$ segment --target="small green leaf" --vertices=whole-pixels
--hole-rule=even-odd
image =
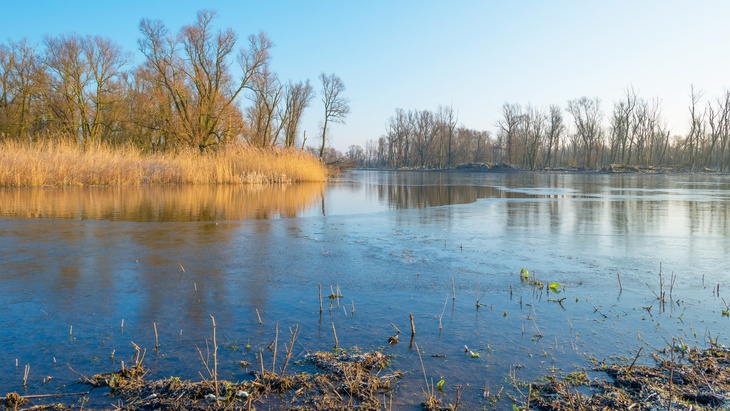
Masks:
[[[443,391],[443,386],[445,382],[446,381],[442,378],[437,384],[437,387],[439,391]]]
[[[555,292],[559,292],[562,286],[560,283],[554,282],[552,283],[550,283],[549,287],[551,291]]]

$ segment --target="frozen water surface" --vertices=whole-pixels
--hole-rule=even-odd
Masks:
[[[446,403],[453,400],[453,385],[464,384],[462,403],[473,409],[484,406],[483,388],[513,390],[505,378],[511,374],[528,381],[550,372],[565,373],[590,365],[590,359],[616,361],[633,356],[640,347],[661,348],[675,337],[692,346],[707,347],[710,336],[728,342],[730,319],[721,315],[729,298],[730,212],[730,177],[707,175],[485,174],[481,173],[352,171],[328,184],[245,187],[228,186],[40,189],[0,190],[0,388],[0,392],[21,391],[24,366],[30,364],[28,393],[79,391],[73,369],[87,375],[116,370],[134,354],[132,342],[148,350],[145,362],[153,379],[176,375],[193,380],[205,371],[197,352],[211,335],[211,314],[218,324],[220,378],[237,381],[251,378],[238,362],[255,362],[255,355],[273,340],[276,322],[287,337],[289,328],[299,324],[301,334],[294,353],[333,349],[333,322],[342,348],[381,349],[394,356],[393,367],[408,372],[401,383],[398,409],[417,409],[425,387],[418,357],[410,341],[409,313],[415,315],[416,337],[429,378],[445,379]],[[660,263],[668,302],[662,307],[658,301]],[[394,323],[403,333],[397,346],[387,344]],[[331,306],[326,296],[339,287],[343,296]],[[325,295],[323,315],[319,313],[318,284]],[[464,354],[464,345],[481,356],[473,359]],[[523,267],[531,272],[527,283],[519,276]],[[550,283],[559,283],[558,293],[546,291]],[[155,351],[154,323],[157,327],[160,347]],[[535,278],[544,284],[542,291],[529,281]]]

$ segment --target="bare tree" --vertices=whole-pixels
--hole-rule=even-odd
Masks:
[[[322,131],[322,143],[320,151],[320,158],[323,157],[327,139],[327,130],[329,122],[336,123],[344,123],[346,116],[350,113],[349,101],[341,95],[345,91],[345,86],[341,79],[333,73],[328,75],[323,72],[319,76],[322,86],[321,90],[325,113]]]
[[[246,110],[247,116],[251,129],[251,133],[248,139],[251,144],[264,148],[275,145],[280,132],[284,125],[283,119],[284,115],[283,110],[280,105],[284,92],[284,88],[279,81],[277,75],[269,70],[268,66],[264,66],[259,74],[253,77],[251,84],[253,105]]]
[[[241,75],[238,80],[234,80],[230,71],[230,57],[237,41],[237,34],[231,28],[215,32],[212,27],[215,16],[213,11],[203,10],[197,13],[197,19],[193,24],[184,26],[177,35],[171,35],[161,21],[142,20],[139,27],[143,37],[139,40],[139,49],[147,58],[146,64],[159,86],[165,93],[172,106],[172,117],[164,120],[168,133],[180,135],[189,145],[202,151],[210,146],[226,140],[236,133],[226,126],[226,116],[231,115],[231,109],[243,89],[250,86],[251,79],[259,73],[269,60],[269,53],[272,43],[264,33],[249,37],[249,47],[239,51],[238,59]]]
[[[601,124],[602,115],[599,108],[600,102],[599,98],[591,99],[583,97],[568,102],[567,110],[573,117],[576,130],[577,141],[582,145],[580,148],[583,152],[580,157],[584,166],[589,167],[598,162],[598,155],[596,154],[596,161],[592,162],[594,149],[597,152],[600,147],[602,133]]]
[[[33,109],[43,82],[44,73],[41,58],[37,53],[34,46],[30,45],[26,39],[18,41],[9,41],[9,45],[0,45],[0,132],[6,138],[14,138],[19,140],[30,139],[31,127],[35,116]]]
[[[546,167],[551,166],[551,161],[554,166],[557,157],[557,153],[559,149],[562,136],[565,131],[565,127],[561,108],[557,105],[551,105],[549,111],[549,115],[546,140],[546,153],[544,165]]]
[[[528,105],[522,118],[522,132],[524,136],[524,146],[523,167],[531,169],[535,169],[537,165],[538,156],[545,137],[545,130],[546,116],[543,111],[532,106]]]
[[[511,164],[514,162],[512,158],[516,158],[514,147],[516,141],[521,114],[521,108],[519,104],[514,104],[504,103],[502,107],[502,114],[503,118],[497,123],[500,128],[506,141],[507,163]]]
[[[285,139],[284,143],[285,147],[293,147],[296,141],[300,121],[304,111],[309,105],[314,96],[314,91],[308,79],[307,82],[289,83],[285,91],[285,115],[283,120]]]
[[[445,106],[439,105],[437,112],[437,119],[439,127],[440,136],[444,153],[446,167],[451,167],[454,165],[455,153],[455,133],[458,120],[458,116],[455,112],[452,106]]]

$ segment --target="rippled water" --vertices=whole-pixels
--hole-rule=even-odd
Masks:
[[[154,377],[180,376],[196,380],[204,369],[197,352],[211,335],[211,314],[217,320],[222,379],[239,380],[250,378],[238,361],[255,362],[254,354],[272,342],[276,322],[284,334],[296,324],[302,332],[294,353],[333,348],[333,323],[341,347],[381,348],[394,356],[393,367],[406,370],[399,409],[417,409],[425,386],[418,357],[408,341],[412,312],[428,377],[466,386],[462,399],[470,407],[483,407],[483,388],[511,390],[507,375],[528,381],[543,374],[590,366],[590,359],[613,361],[632,356],[641,345],[660,349],[675,336],[690,345],[706,346],[710,337],[728,341],[730,318],[721,315],[730,278],[727,268],[730,251],[730,177],[709,175],[505,174],[353,171],[328,184],[257,187],[217,186],[0,190],[0,302],[4,308],[0,321],[0,392],[21,391],[24,364],[30,364],[29,393],[70,391],[78,377],[65,364],[86,375],[115,370],[135,353],[132,342],[149,350],[145,362]],[[326,296],[338,286],[344,297],[319,313],[318,284]],[[544,284],[559,283],[559,293],[547,292],[519,278],[522,267]],[[399,345],[387,345],[393,323],[405,332]],[[667,302],[663,307],[658,300],[660,263]],[[474,359],[464,354],[464,345],[481,355]],[[447,388],[445,402],[453,401],[453,388]],[[160,346],[155,352],[154,323]]]

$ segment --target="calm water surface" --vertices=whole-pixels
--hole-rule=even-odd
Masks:
[[[0,376],[0,392],[22,391],[23,368],[30,364],[28,393],[84,390],[66,365],[87,376],[117,369],[134,354],[133,342],[149,350],[145,362],[154,379],[176,375],[195,380],[204,368],[195,349],[211,337],[211,314],[218,324],[221,378],[235,381],[251,378],[238,362],[255,362],[255,354],[271,343],[277,322],[283,333],[298,324],[301,332],[294,354],[333,348],[332,323],[336,326],[340,347],[381,348],[394,356],[393,367],[408,372],[401,383],[399,409],[418,409],[424,386],[420,363],[406,332],[399,345],[387,346],[394,325],[407,332],[412,312],[428,378],[446,380],[445,402],[453,401],[453,385],[464,384],[462,400],[471,407],[483,407],[483,388],[512,390],[505,378],[511,373],[526,381],[551,372],[565,373],[590,365],[590,360],[621,361],[646,345],[645,354],[680,337],[686,345],[708,346],[709,337],[730,340],[730,318],[721,315],[730,298],[728,260],[730,253],[730,180],[729,176],[505,174],[351,171],[332,183],[268,187],[169,187],[0,190]],[[559,293],[541,291],[519,277],[523,267],[544,284],[560,283]],[[318,284],[326,295],[338,286],[343,296],[319,314]],[[660,264],[667,304],[658,303]],[[464,354],[464,345],[481,355],[476,359]],[[153,324],[157,325],[160,348],[156,352]],[[103,405],[113,401],[102,397],[91,400]]]

